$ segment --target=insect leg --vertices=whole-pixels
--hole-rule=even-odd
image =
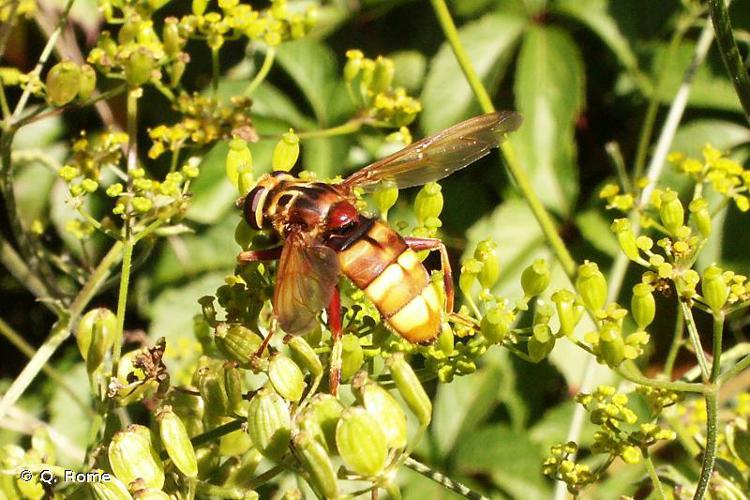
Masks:
[[[454,287],[450,262],[446,247],[440,239],[434,238],[404,237],[405,241],[410,248],[415,251],[431,250],[439,250],[441,259],[441,267],[443,272],[445,293],[446,293],[446,312],[452,313],[454,304]]]
[[[342,345],[341,341],[342,331],[341,306],[340,293],[338,285],[335,288],[330,302],[326,309],[327,315],[327,322],[332,334],[332,340],[333,342],[330,361],[329,380],[330,394],[337,396],[341,373],[342,355]]]
[[[280,258],[283,246],[278,246],[272,248],[254,251],[244,251],[239,254],[236,260],[241,263],[262,261],[277,260]]]

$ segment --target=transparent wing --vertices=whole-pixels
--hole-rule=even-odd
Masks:
[[[339,274],[338,257],[333,250],[317,242],[300,231],[293,231],[285,240],[279,264],[273,300],[274,313],[282,329],[288,334],[303,334],[313,329],[317,321],[317,315],[330,302]]]
[[[368,191],[373,191],[380,182],[394,183],[398,188],[406,188],[441,179],[483,157],[504,140],[504,134],[516,130],[523,122],[520,114],[508,111],[502,111],[478,116],[467,120],[412,144],[388,157],[371,164],[356,172],[343,181],[342,186],[348,188],[361,187]]]

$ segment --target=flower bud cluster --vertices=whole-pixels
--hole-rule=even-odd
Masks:
[[[557,444],[552,446],[550,450],[550,454],[543,464],[543,473],[550,478],[564,482],[569,492],[575,495],[588,485],[594,483],[598,478],[598,474],[591,470],[589,466],[585,464],[578,463],[574,460],[578,452],[578,445],[573,441],[563,444]]]
[[[157,158],[167,151],[175,152],[186,146],[204,146],[221,139],[225,140],[238,137],[248,140],[257,140],[248,112],[252,101],[248,98],[239,96],[231,98],[227,103],[209,96],[198,94],[181,93],[173,103],[173,108],[181,115],[181,120],[173,125],[160,125],[149,130],[149,135],[153,142],[148,154],[151,159]]]
[[[421,110],[420,102],[407,94],[405,88],[393,86],[394,65],[391,59],[380,56],[373,60],[365,57],[361,51],[352,49],[346,52],[347,62],[344,68],[344,78],[353,102],[371,118],[377,122],[383,123],[393,127],[402,127],[410,124]]]

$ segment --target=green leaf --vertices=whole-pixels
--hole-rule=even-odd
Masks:
[[[670,151],[679,151],[690,157],[702,159],[701,150],[706,143],[710,143],[719,150],[728,151],[742,144],[750,142],[750,129],[734,122],[712,119],[697,119],[682,125],[676,133]]]
[[[425,76],[427,64],[426,57],[418,51],[414,50],[405,50],[392,53],[387,56],[394,62],[394,75],[393,86],[403,86],[409,92],[415,92],[419,90],[422,85]]]
[[[348,137],[332,137],[304,141],[302,149],[303,160],[305,169],[315,172],[320,179],[330,178],[343,173],[347,164],[347,156],[351,142]]]
[[[622,65],[635,74],[639,74],[638,62],[626,37],[609,11],[612,6],[610,2],[603,0],[558,0],[554,5],[554,10],[578,21],[593,31],[610,49],[620,61]]]
[[[568,400],[549,409],[533,427],[529,431],[530,439],[546,450],[554,444],[567,442],[567,436],[574,410],[578,405],[573,400]],[[580,446],[585,447],[590,445],[593,441],[593,435],[598,428],[591,423],[589,419],[585,417],[580,436],[577,441]]]
[[[462,437],[455,454],[454,459],[460,471],[467,473],[489,473],[496,484],[509,493],[511,497],[529,499],[549,499],[550,490],[541,470],[545,450],[530,439],[528,433],[518,432],[507,426],[500,424],[469,433]]]
[[[450,47],[446,41],[441,47],[436,56],[432,59],[421,97],[423,108],[420,119],[421,128],[427,133],[435,132],[456,123],[469,116],[480,112],[475,97],[460,68]],[[528,21],[524,16],[510,14],[489,14],[477,21],[466,24],[459,32],[461,40],[479,76],[487,88],[492,92],[504,74],[519,38]]]
[[[496,396],[502,383],[499,370],[495,367],[490,365],[482,368],[470,376],[459,377],[449,384],[440,384],[434,402],[433,420],[431,427],[431,432],[438,452],[441,457],[447,457],[457,442],[459,436],[482,422],[497,403]]]
[[[521,129],[510,136],[521,167],[528,172],[536,192],[548,207],[562,213],[568,212],[577,195],[577,171],[574,141],[574,123],[583,106],[584,86],[584,68],[578,48],[567,33],[554,27],[534,26],[526,34],[520,54],[516,73],[515,88],[517,109],[524,115],[525,120]]]
[[[741,113],[742,109],[734,88],[727,76],[723,64],[715,51],[711,51],[704,63],[700,65],[695,73],[688,99],[688,106],[737,112]],[[665,104],[671,103],[684,77],[685,70],[689,67],[695,50],[695,43],[686,39],[667,61],[664,70],[664,83],[660,87],[659,101]],[[661,60],[667,55],[667,44],[659,44],[654,51],[652,70],[659,67]]]
[[[616,238],[610,229],[611,220],[602,213],[601,209],[593,208],[576,214],[575,218],[576,224],[584,238],[595,248],[609,256],[614,257],[620,252],[620,248]]]
[[[346,109],[351,110],[352,106],[346,95],[346,91],[341,81],[334,53],[327,46],[311,40],[307,39],[282,44],[278,49],[277,61],[295,82],[305,96],[313,111],[320,125],[331,125],[345,114]]]
[[[239,210],[235,216],[227,215],[222,219],[202,233],[181,236],[169,241],[163,247],[156,260],[153,276],[153,282],[152,286],[158,288],[170,283],[178,281],[186,277],[193,277],[209,271],[229,271],[234,266],[236,254],[241,250],[234,242],[234,231],[240,219]]]

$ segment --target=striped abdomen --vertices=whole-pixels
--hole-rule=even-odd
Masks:
[[[390,328],[409,341],[415,343],[422,343],[432,341],[439,333],[441,318],[441,306],[439,296],[426,270],[419,260],[416,253],[408,247],[402,238],[393,230],[383,223],[375,221],[363,235],[339,252],[339,261],[342,271],[356,286],[364,291],[367,296],[375,305]]]

